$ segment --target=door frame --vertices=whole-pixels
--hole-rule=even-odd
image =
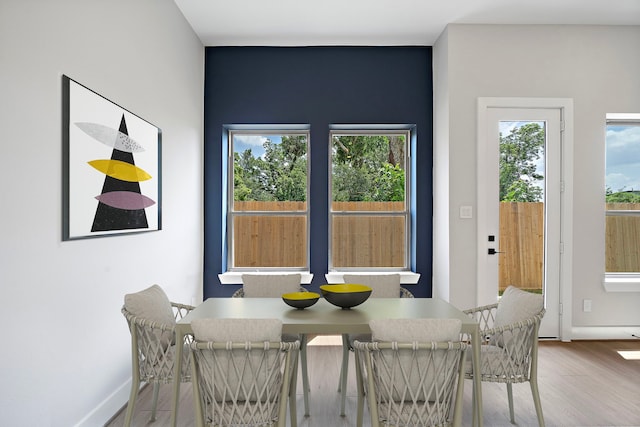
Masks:
[[[561,117],[561,162],[560,227],[559,308],[559,339],[563,341],[571,341],[572,297],[572,256],[573,178],[573,98],[482,97],[478,97],[477,102],[477,198],[477,306],[495,303],[495,287],[487,282],[487,267],[486,258],[488,229],[487,224],[488,206],[486,198],[487,184],[486,174],[482,173],[484,166],[481,162],[485,162],[483,154],[487,145],[487,112],[488,108],[559,109]]]

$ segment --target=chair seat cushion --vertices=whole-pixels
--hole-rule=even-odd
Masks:
[[[173,382],[174,373],[175,349],[175,344],[170,346],[161,354],[154,358],[145,358],[141,363],[141,380],[149,382],[161,382],[167,384]],[[190,350],[189,344],[184,344],[181,369],[181,382],[191,382],[190,356],[189,358]]]
[[[504,377],[523,377],[527,375],[527,370],[528,364],[525,364],[523,358],[516,358],[511,355],[502,347],[494,345],[481,345],[481,360],[480,367],[483,378],[491,378],[497,381]],[[472,346],[468,346],[465,369],[465,374],[469,377],[473,377],[473,355]]]

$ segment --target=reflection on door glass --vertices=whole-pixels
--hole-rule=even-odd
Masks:
[[[545,174],[545,123],[533,121],[522,122],[500,121],[499,175],[500,217],[499,248],[503,253],[499,260],[499,288],[500,294],[510,285],[533,292],[542,292],[544,275],[544,232],[545,222],[544,218]]]
[[[511,202],[542,202],[544,197],[544,156],[545,130],[543,122],[500,122],[500,201]]]

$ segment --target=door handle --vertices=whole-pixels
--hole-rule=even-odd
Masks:
[[[491,255],[499,254],[500,253],[505,253],[502,251],[497,251],[497,250],[493,248],[489,248],[488,250],[488,254]]]

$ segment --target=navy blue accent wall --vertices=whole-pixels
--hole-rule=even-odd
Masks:
[[[239,286],[221,285],[217,277],[225,264],[223,257],[223,209],[222,192],[224,167],[223,126],[233,124],[310,124],[310,157],[311,167],[309,200],[311,228],[310,270],[315,275],[310,289],[316,289],[325,282],[328,262],[328,188],[329,125],[337,124],[415,124],[417,139],[413,153],[416,181],[415,271],[422,274],[419,284],[408,288],[418,297],[430,297],[432,293],[432,53],[431,47],[207,47],[205,66],[204,130],[205,136],[204,154],[205,224],[204,249],[204,297],[230,296]]]

